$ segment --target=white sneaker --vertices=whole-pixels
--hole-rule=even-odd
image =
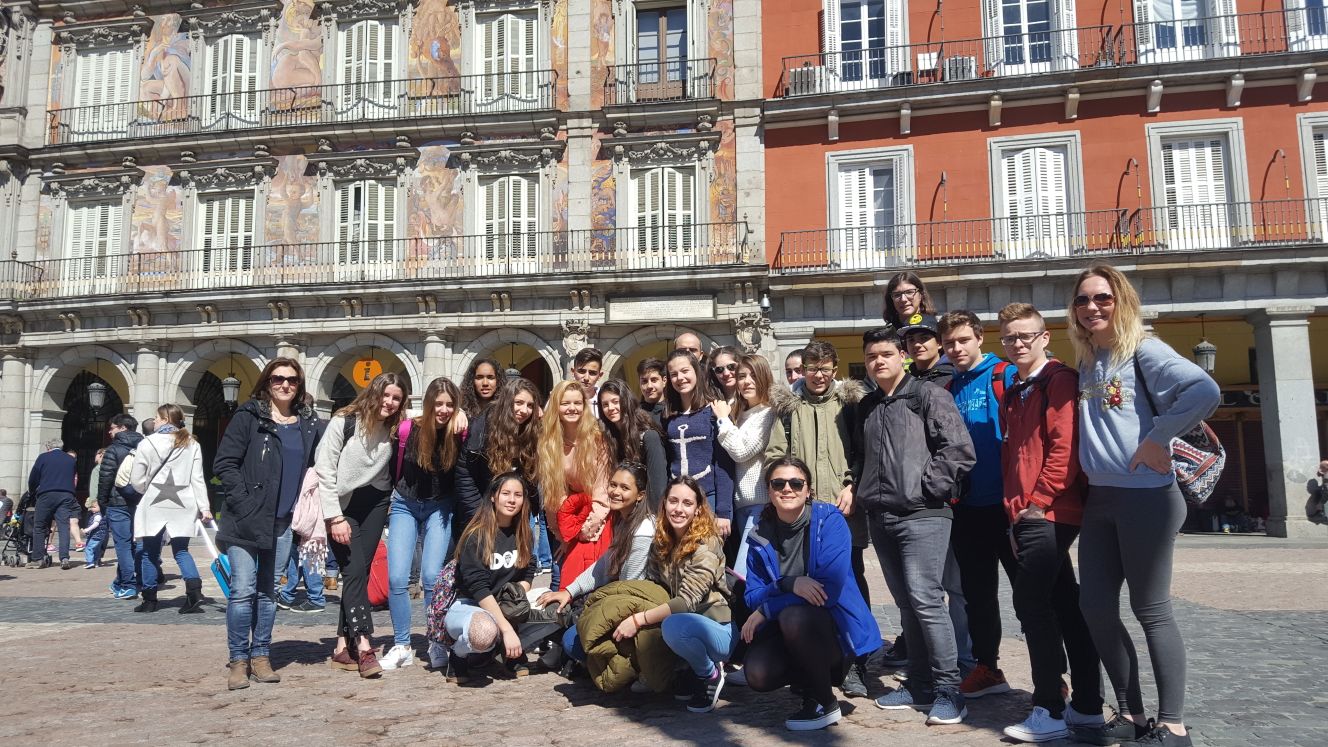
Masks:
[[[1032,712],[1022,723],[1004,728],[1004,734],[1008,737],[1023,742],[1038,743],[1068,737],[1070,732],[1065,720],[1052,718],[1048,710],[1039,706],[1033,708]]]
[[[1084,714],[1079,712],[1067,703],[1067,706],[1064,712],[1064,721],[1068,727],[1083,727],[1104,726],[1106,722],[1104,716],[1100,711],[1096,714]]]
[[[380,666],[385,670],[393,670],[412,665],[414,656],[409,646],[395,645],[379,659]]]
[[[431,669],[442,669],[446,667],[448,662],[448,650],[441,644],[435,641],[431,641],[428,650],[429,661]]]

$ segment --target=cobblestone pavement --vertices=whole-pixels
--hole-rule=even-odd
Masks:
[[[279,614],[272,659],[285,681],[234,692],[225,691],[224,608],[214,604],[204,615],[176,615],[182,585],[175,579],[161,593],[166,606],[151,616],[131,612],[134,603],[112,600],[105,591],[113,569],[32,571],[4,568],[0,570],[0,644],[5,650],[3,700],[7,743],[59,745],[183,744],[233,741],[243,744],[309,743],[330,738],[341,744],[432,742],[447,745],[499,745],[818,744],[993,745],[1002,743],[1001,728],[1026,715],[1030,685],[1025,651],[1004,588],[1005,630],[1002,665],[1016,691],[969,702],[970,719],[957,727],[926,727],[920,714],[883,712],[866,700],[855,700],[842,723],[823,732],[796,735],[782,729],[782,719],[796,705],[788,694],[759,695],[737,687],[726,688],[722,706],[711,714],[693,715],[668,698],[627,694],[604,696],[587,683],[544,674],[518,680],[497,676],[482,687],[457,688],[419,663],[371,682],[329,668],[325,661],[331,647],[335,612]],[[1189,650],[1188,720],[1199,745],[1328,745],[1328,629],[1328,543],[1291,542],[1250,537],[1181,538],[1175,580],[1176,608]],[[873,695],[894,683],[892,672],[871,671]],[[888,633],[898,630],[893,608],[875,607]],[[870,568],[875,602],[887,599],[877,568]],[[376,615],[380,644],[391,639],[386,612]],[[1145,672],[1148,668],[1142,635],[1133,627]],[[209,578],[204,590],[218,596]]]

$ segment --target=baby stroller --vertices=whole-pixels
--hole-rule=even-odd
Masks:
[[[9,496],[0,498],[0,543],[0,557],[5,567],[20,567],[30,550],[30,537],[35,519],[35,503],[28,492],[24,492],[16,508]]]

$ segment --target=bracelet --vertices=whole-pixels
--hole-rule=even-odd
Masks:
[[[344,523],[348,520],[343,516],[336,517],[327,520],[329,526],[333,526],[339,523]]]

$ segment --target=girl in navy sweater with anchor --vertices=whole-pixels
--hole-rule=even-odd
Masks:
[[[702,374],[698,360],[685,350],[677,350],[670,355],[666,365],[667,379],[665,415],[663,419],[671,477],[689,476],[697,481],[714,510],[720,535],[727,538],[732,520],[736,470],[734,461],[718,443],[717,419],[709,404],[719,397],[710,389],[709,378]]]

